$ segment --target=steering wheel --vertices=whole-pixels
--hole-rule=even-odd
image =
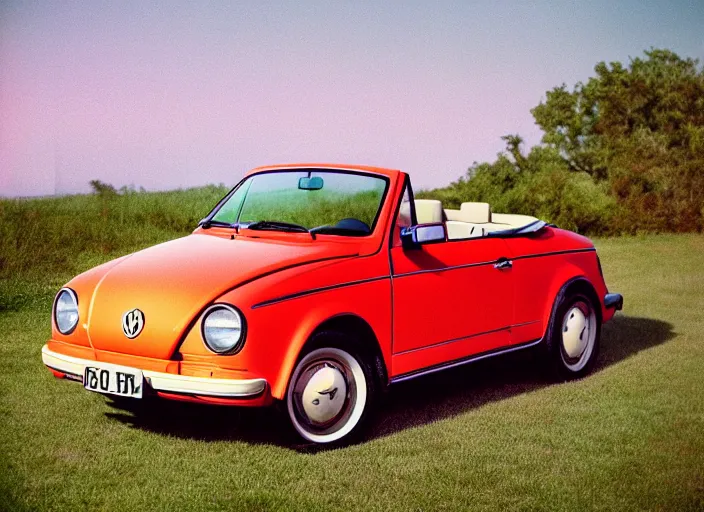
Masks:
[[[348,230],[359,231],[366,233],[370,233],[371,232],[370,228],[367,224],[360,220],[355,218],[345,218],[338,221],[335,225],[335,227]]]

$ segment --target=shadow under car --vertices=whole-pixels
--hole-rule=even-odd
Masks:
[[[378,411],[370,424],[362,441],[385,436],[410,428],[453,417],[476,407],[556,384],[543,370],[541,355],[538,348],[487,359],[390,386],[388,393],[381,397],[384,404],[383,411]],[[106,397],[111,410],[105,416],[135,428],[155,433],[184,438],[203,440],[229,440],[260,444],[272,444],[300,451],[316,451],[322,448],[303,443],[288,424],[286,417],[274,407],[258,408],[219,407],[156,399],[136,400]],[[599,357],[593,372],[597,372],[642,351],[670,340],[675,336],[672,324],[654,319],[619,315],[603,326]]]

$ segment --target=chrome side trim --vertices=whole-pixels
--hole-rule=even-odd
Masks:
[[[355,281],[311,289],[295,293],[266,300],[253,305],[250,309],[256,309],[274,304],[308,295],[322,292],[343,287],[358,285],[389,278],[397,278],[427,273],[433,273],[465,268],[501,263],[505,259],[487,261],[471,263],[435,269],[426,269],[388,276],[383,276],[359,280]],[[511,261],[522,259],[563,254],[586,252],[591,252],[596,250],[591,248],[589,249],[581,249],[561,251],[514,257]],[[242,286],[239,283],[237,287]]]
[[[555,251],[551,252],[534,254],[518,256],[512,258],[512,260],[528,259],[533,258],[547,256],[559,255],[577,253],[596,252],[596,250],[593,246],[592,248],[574,249],[565,250],[561,251]]]
[[[391,385],[402,382],[448,369],[460,366],[499,355],[501,355],[529,348],[537,345],[542,342],[542,338],[519,345],[480,354],[438,365],[425,369],[415,371],[395,377],[390,380]]]
[[[333,285],[311,289],[263,301],[252,306],[251,309],[255,309],[259,308],[308,295],[322,292],[344,287],[352,286],[360,284],[364,284],[390,278],[390,276],[381,276],[379,277],[370,278]]]
[[[143,374],[145,379],[154,390],[176,393],[229,398],[252,398],[260,395],[265,391],[267,384],[266,380],[261,378],[251,379],[228,379],[187,376],[146,370],[140,370]],[[85,367],[89,366],[103,368],[120,368],[125,366],[73,357],[55,352],[44,345],[42,349],[42,360],[45,365],[57,371],[79,377],[81,379],[71,379],[82,381]],[[134,370],[138,369],[129,367]]]
[[[435,348],[441,346],[451,344],[456,342],[473,338],[485,335],[499,332],[508,330],[511,328],[509,326],[500,328],[482,332],[476,334],[464,336],[459,337],[420,347],[410,349],[392,354],[395,356],[402,355],[419,351],[427,349]]]
[[[494,265],[501,263],[502,259],[471,263],[432,269],[426,269],[392,275],[393,278],[397,278],[427,273],[434,273],[486,265]],[[511,257],[509,261],[513,262],[517,260],[533,258],[567,254],[589,252],[595,252],[596,248],[588,248],[584,249],[576,249],[543,253]],[[479,238],[475,239],[466,239],[469,240],[478,240]]]
[[[490,261],[478,262],[459,265],[445,267],[434,269],[428,269],[420,270],[397,274],[393,275],[393,278],[397,278],[428,273],[434,273],[466,268],[488,265],[496,263],[499,260],[492,260]]]
[[[533,321],[525,322],[491,330],[478,333],[455,338],[439,342],[434,344],[407,350],[392,354],[395,355],[401,355],[449,344],[485,335],[513,329],[514,328],[534,324],[539,322],[539,320]]]
[[[296,263],[275,269],[252,277],[236,284],[217,294],[217,296],[212,299],[214,301],[218,298],[234,290],[250,283],[256,280],[267,277],[274,274],[295,268],[311,264],[319,263],[323,262],[348,258],[358,257],[360,253],[350,253],[341,255],[322,258]]]

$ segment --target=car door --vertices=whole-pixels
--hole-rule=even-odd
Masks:
[[[393,324],[393,374],[399,375],[510,345],[510,327],[512,322],[514,293],[508,246],[503,239],[487,237],[445,241],[408,249],[401,246],[400,239],[397,235],[390,250],[392,274]]]

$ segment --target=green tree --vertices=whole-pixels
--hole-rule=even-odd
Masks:
[[[570,93],[564,84],[548,92],[545,100],[532,110],[536,123],[544,130],[543,143],[557,150],[572,171],[587,172],[596,182],[607,181],[610,193],[621,205],[618,229],[622,231],[653,230],[689,231],[703,229],[704,201],[704,71],[694,59],[684,59],[669,50],[653,49],[645,52],[645,58],[634,58],[627,67],[618,62],[599,62],[595,68],[596,75],[584,83],[578,83]]]
[[[507,145],[494,162],[473,163],[464,177],[444,188],[421,193],[421,197],[441,198],[449,207],[456,207],[464,201],[486,201],[497,211],[535,215],[564,227],[590,233],[632,233],[640,231],[701,231],[704,227],[704,70],[696,59],[682,58],[669,50],[651,49],[627,64],[599,62],[595,67],[595,76],[569,90],[564,84],[547,92],[546,99],[531,111],[544,133],[542,143],[525,152],[520,134],[502,136]]]

